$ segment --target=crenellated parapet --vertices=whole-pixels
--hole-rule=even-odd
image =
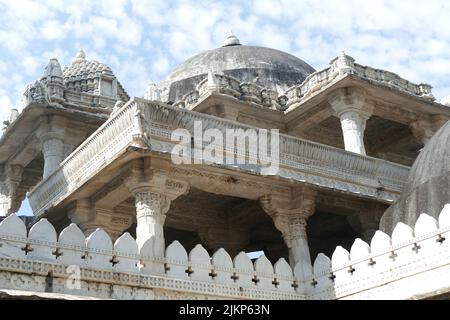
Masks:
[[[381,231],[376,231],[369,244],[360,239],[356,239],[349,251],[340,246],[336,248],[331,259],[323,254],[318,255],[313,265],[313,273],[310,278],[308,291],[311,299],[407,299],[423,297],[449,286],[448,277],[444,276],[450,269],[450,204],[447,204],[442,210],[438,220],[426,214],[421,214],[413,228],[401,222],[396,225],[391,236]],[[413,288],[410,283],[414,283]]]
[[[28,233],[22,220],[13,214],[0,223],[0,289],[31,290],[45,292],[45,282],[39,283],[39,277],[45,278],[51,271],[54,292],[105,298],[104,293],[97,289],[99,283],[112,285],[109,298],[122,299],[148,299],[158,294],[157,289],[165,290],[169,298],[174,298],[177,293],[200,294],[211,298],[284,299],[305,299],[302,295],[296,293],[296,281],[291,269],[284,259],[280,259],[274,265],[263,255],[253,263],[243,251],[233,258],[223,249],[219,249],[211,256],[201,245],[197,245],[188,253],[178,241],[174,241],[166,248],[163,256],[155,258],[154,239],[149,239],[140,249],[135,239],[126,232],[113,243],[107,233],[102,229],[98,229],[86,238],[82,231],[74,224],[69,225],[58,236],[54,228],[46,219],[42,219],[33,226]],[[69,285],[76,274],[70,276],[73,270],[78,270],[80,285],[77,289]],[[130,296],[122,294],[123,289],[134,292]],[[17,282],[18,278],[27,280],[21,284]]]
[[[448,272],[450,268],[450,204],[446,204],[437,220],[425,214],[421,215],[413,228],[403,223],[397,225],[391,236],[378,230],[369,244],[357,238],[349,251],[338,245],[331,258],[321,254],[317,255],[310,274],[306,274],[301,261],[293,269],[282,257],[273,265],[264,255],[253,262],[243,251],[233,258],[222,248],[215,251],[212,255],[201,245],[197,245],[189,252],[176,240],[164,249],[164,256],[155,256],[154,239],[149,239],[140,248],[134,238],[126,232],[113,243],[109,235],[102,229],[97,229],[86,238],[82,231],[74,224],[69,225],[58,235],[52,225],[45,219],[38,221],[28,232],[22,220],[13,214],[4,219],[0,224],[0,289],[9,289],[46,292],[51,288],[52,292],[115,299],[154,299],[164,292],[164,297],[173,299],[185,295],[199,295],[204,298],[289,299],[407,299],[425,297],[430,293],[449,286]],[[109,292],[102,291],[101,286],[109,286]],[[415,286],[411,287],[410,277],[414,277]]]

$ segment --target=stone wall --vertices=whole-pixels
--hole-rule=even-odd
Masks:
[[[439,217],[439,221],[425,214],[421,215],[413,228],[402,223],[398,223],[391,236],[380,231],[376,232],[369,245],[360,239],[356,239],[350,251],[338,246],[330,259],[320,253],[312,266],[306,266],[299,262],[293,271],[283,258],[273,265],[264,255],[253,263],[243,251],[233,258],[223,249],[217,250],[212,256],[199,244],[188,253],[179,242],[175,241],[166,248],[164,257],[155,258],[153,240],[149,239],[139,251],[136,241],[126,232],[113,244],[108,234],[99,228],[87,238],[74,223],[57,235],[53,227],[46,219],[42,219],[32,227],[28,233],[22,220],[13,214],[9,216],[0,223],[0,289],[9,289],[42,292],[51,292],[103,298],[126,299],[226,298],[232,299],[407,299],[450,290],[450,279],[445,276],[450,269],[450,204],[446,204]],[[73,288],[74,280],[79,280],[79,287]]]

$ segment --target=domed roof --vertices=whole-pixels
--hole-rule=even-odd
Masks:
[[[174,69],[159,85],[164,100],[175,102],[180,99],[186,94],[194,90],[197,84],[207,76],[208,71],[233,77],[243,82],[252,82],[261,86],[281,92],[296,84],[300,84],[307,76],[315,71],[312,67],[300,59],[290,54],[277,50],[264,47],[241,45],[239,40],[234,35],[230,35],[225,41],[222,47],[200,53],[192,57]]]
[[[450,203],[450,121],[448,121],[428,142],[417,158],[411,169],[405,188],[400,199],[385,212],[380,223],[380,227],[388,232],[392,231],[396,223],[400,221],[413,226],[415,222],[421,213],[426,213],[437,218],[441,210],[445,204]]]
[[[116,78],[110,67],[102,63],[95,60],[87,60],[85,52],[80,48],[71,64],[70,64],[64,68],[62,73],[65,85],[69,88],[73,90],[91,93],[99,93],[99,82],[100,78],[105,79],[114,80]],[[117,82],[118,91],[117,93],[120,99],[127,101],[129,98],[127,93],[118,81]]]
[[[114,77],[111,69],[106,65],[95,60],[87,60],[84,51],[81,49],[77,54],[75,58],[70,65],[66,66],[63,71],[63,77],[65,81],[68,81],[82,78],[86,79],[90,78],[94,78],[101,74],[108,75]]]

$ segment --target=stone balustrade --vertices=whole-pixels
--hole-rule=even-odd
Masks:
[[[415,84],[391,72],[361,65],[354,63],[354,59],[344,54],[341,54],[332,60],[327,68],[313,73],[306,78],[301,84],[291,87],[282,94],[272,90],[264,88],[252,83],[242,83],[238,80],[229,76],[218,74],[214,74],[216,91],[222,94],[231,96],[241,100],[250,102],[273,109],[283,111],[292,106],[298,105],[315,93],[324,89],[338,79],[350,74],[379,85],[385,86],[408,94],[428,99],[434,102],[434,97],[432,93],[432,87],[427,84]],[[175,105],[182,106],[188,108],[196,103],[199,98],[211,92],[211,84],[206,77],[197,85],[197,89],[183,97],[181,101],[178,101]]]
[[[390,236],[380,231],[376,232],[369,245],[360,239],[356,239],[349,252],[340,246],[336,248],[331,259],[320,252],[311,268],[298,263],[293,270],[282,257],[273,265],[264,255],[252,262],[243,251],[233,258],[223,249],[219,249],[211,256],[201,245],[197,245],[188,253],[178,241],[174,241],[166,248],[164,257],[154,259],[153,240],[149,239],[139,250],[136,241],[126,232],[113,243],[105,231],[98,229],[86,238],[76,224],[71,224],[58,235],[53,227],[46,219],[42,219],[31,228],[28,233],[22,220],[13,213],[0,223],[0,288],[7,289],[45,291],[48,286],[48,273],[52,272],[56,284],[54,292],[121,299],[137,299],[154,298],[153,289],[162,289],[175,292],[185,292],[218,298],[284,299],[405,299],[449,286],[450,280],[445,276],[450,268],[450,203],[443,208],[438,220],[425,214],[421,215],[413,228],[399,222]],[[68,275],[79,268],[79,279],[83,284],[79,289],[67,288]],[[98,283],[113,284],[106,296]],[[415,287],[412,291],[407,277],[414,277]],[[165,298],[172,297],[167,292]]]
[[[200,121],[203,126],[203,131],[212,128],[225,132],[226,129],[259,130],[253,127],[239,124],[223,119],[141,99],[135,98],[124,106],[87,139],[61,163],[60,167],[33,189],[28,196],[35,215],[39,215],[87,181],[107,164],[126,151],[127,147],[133,145],[149,147],[153,150],[170,155],[176,143],[169,140],[174,129],[181,128],[188,130],[193,135],[194,121]],[[410,168],[383,160],[359,155],[340,149],[281,134],[279,138],[280,167],[277,176],[309,183],[322,187],[360,194],[389,201],[395,200],[402,190]],[[246,159],[247,151],[238,149],[225,151],[234,153],[236,157]],[[254,174],[258,168],[254,166],[247,168],[243,164],[239,169]],[[221,166],[233,169],[231,165],[221,164]]]
[[[434,97],[431,90],[433,88],[427,84],[415,84],[401,77],[394,73],[388,71],[377,69],[367,66],[363,66],[355,63],[353,58],[343,53],[332,60],[327,68],[316,72],[310,75],[299,85],[289,88],[284,94],[288,99],[286,105],[288,108],[300,104],[305,100],[315,93],[334,83],[336,79],[340,79],[349,74],[371,82],[380,85],[400,91],[418,97],[422,97],[434,101]]]
[[[175,106],[182,107],[189,109],[197,102],[199,98],[206,95],[212,91],[232,97],[268,108],[276,110],[284,110],[284,97],[279,97],[277,92],[260,86],[253,83],[243,82],[243,83],[232,77],[220,74],[214,74],[214,86],[212,87],[207,78],[203,80],[197,85],[197,89],[187,94],[179,101],[174,104]]]

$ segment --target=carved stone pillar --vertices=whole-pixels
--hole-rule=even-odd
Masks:
[[[188,192],[188,184],[184,182],[176,180],[170,178],[168,172],[155,169],[144,170],[139,164],[139,160],[137,160],[136,165],[132,168],[130,176],[124,181],[131,193],[135,198],[136,214],[137,225],[136,232],[136,240],[140,249],[148,239],[154,238],[154,251],[156,256],[163,256],[165,248],[164,231],[163,229],[167,211],[169,210],[171,201]]]
[[[261,200],[262,207],[272,218],[276,227],[282,234],[284,240],[289,250],[289,258],[291,266],[295,267],[300,261],[305,268],[311,269],[311,260],[306,230],[307,222],[308,218],[315,213],[315,203],[316,191],[304,189],[298,196],[288,199],[271,195],[264,196]]]
[[[6,216],[12,213],[15,192],[22,179],[23,166],[18,165],[8,165],[0,167],[0,216]]]
[[[37,132],[37,136],[42,144],[42,151],[44,158],[44,166],[43,179],[47,178],[51,173],[57,169],[60,164],[64,159],[65,154],[64,141],[66,126],[66,118],[59,116],[52,116],[50,117],[43,117],[41,120],[41,124]]]
[[[133,194],[135,198],[137,226],[136,229],[136,239],[140,248],[149,238],[154,238],[155,242],[154,250],[157,256],[163,256],[165,248],[164,229],[164,223],[166,218],[166,214],[170,206],[170,199],[163,194],[151,191],[152,188],[144,188],[134,190]]]
[[[51,173],[57,169],[59,165],[64,159],[64,145],[63,138],[57,134],[53,134],[49,133],[41,137],[42,145],[42,150],[44,157],[44,166],[43,179],[47,178]]]
[[[249,230],[245,228],[246,226],[237,225],[232,228],[219,223],[212,225],[203,227],[198,229],[197,232],[202,242],[210,249],[214,251],[223,248],[233,257],[237,255],[241,251],[249,244],[250,240],[250,234]]]
[[[355,88],[346,88],[338,91],[329,101],[330,104],[336,116],[340,118],[344,142],[345,150],[364,155],[366,155],[366,152],[364,144],[364,133],[366,125],[366,122],[372,114],[373,110],[373,106],[367,103],[364,92]]]

